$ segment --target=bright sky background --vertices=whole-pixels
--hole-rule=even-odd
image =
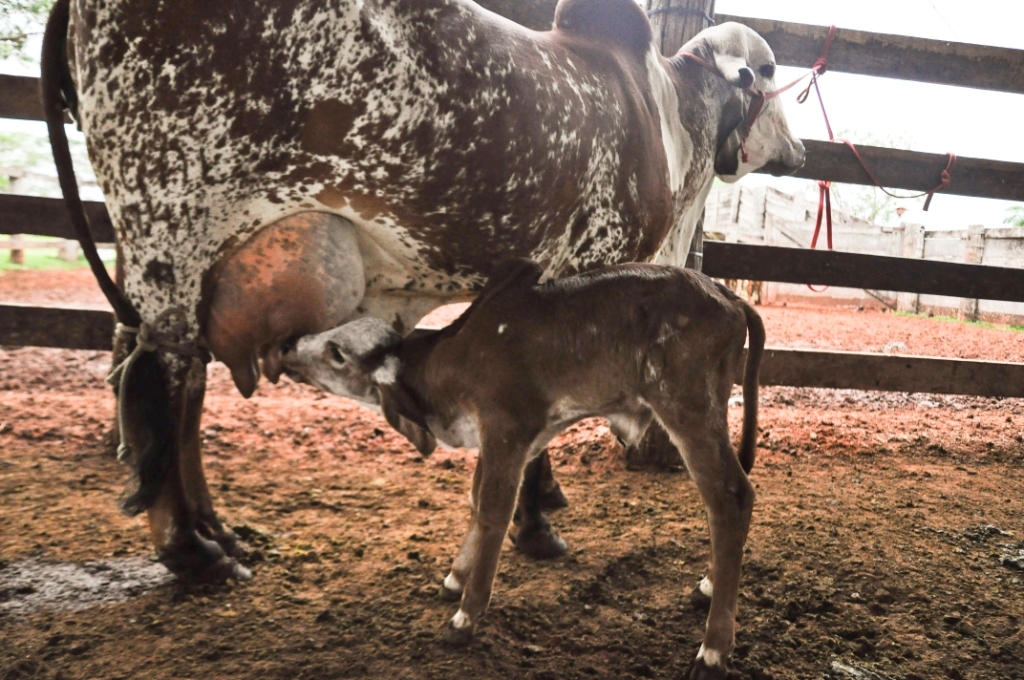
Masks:
[[[882,138],[903,139],[912,150],[944,153],[951,150],[962,156],[1024,162],[1024,96],[859,76],[830,72],[819,81],[834,129],[873,134]],[[717,0],[716,8],[719,13],[768,18],[801,23],[836,26],[869,31],[1024,49],[1024,0],[784,0]],[[936,226],[962,227],[972,223],[1000,226],[1010,203],[939,195],[933,202],[929,219]],[[782,98],[793,130],[799,137],[828,139],[815,98],[800,107],[788,93]],[[743,182],[758,183],[781,183],[784,190],[817,190],[812,183],[753,176]],[[42,124],[0,120],[0,130],[46,131]],[[34,75],[32,68],[9,61],[0,63],[0,72]],[[800,69],[780,68],[777,81],[784,84],[801,73]]]

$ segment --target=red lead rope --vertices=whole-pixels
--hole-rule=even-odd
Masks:
[[[752,87],[747,89],[752,98],[747,113],[746,128],[741,139],[740,148],[743,162],[748,162],[748,155],[745,148],[745,143],[762,111],[767,100],[775,98],[789,90],[809,76],[811,79],[807,86],[797,97],[797,102],[801,104],[808,100],[812,86],[819,102],[830,141],[845,143],[876,187],[893,198],[910,199],[928,196],[923,209],[928,210],[934,194],[939,191],[948,190],[951,184],[951,175],[956,163],[956,155],[949,152],[947,166],[940,174],[940,183],[931,190],[908,196],[899,196],[883,187],[862,157],[854,144],[846,139],[836,140],[824,104],[818,83],[818,78],[828,70],[828,56],[836,34],[836,25],[831,25],[820,55],[809,71],[783,87],[773,91],[765,92]],[[814,250],[819,240],[823,219],[826,226],[826,240],[828,249],[833,250],[833,242],[830,181],[819,180],[819,203],[815,228],[810,246]],[[691,52],[683,52],[681,56],[698,64],[707,70],[724,79],[723,75],[716,65]]]

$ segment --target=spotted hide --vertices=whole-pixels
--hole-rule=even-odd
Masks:
[[[731,180],[763,164],[790,171],[803,163],[803,147],[790,133],[775,99],[745,136],[748,161],[737,160],[751,85],[771,90],[775,59],[763,39],[736,23],[711,28],[683,48],[717,64],[720,74],[656,51],[647,17],[633,0],[561,0],[551,32],[530,31],[465,0],[58,0],[68,13],[67,47],[79,121],[122,248],[125,294],[145,322],[165,321],[167,309],[179,310],[174,325],[159,325],[162,332],[207,349],[228,365],[242,394],[252,394],[261,372],[275,380],[280,373],[280,348],[291,338],[324,330],[360,316],[376,316],[407,332],[434,306],[473,296],[498,260],[518,256],[536,260],[548,276],[562,276],[609,263],[657,260],[681,265],[715,171]],[[203,571],[213,562],[231,572],[232,539],[215,518],[199,460],[199,423],[205,373],[200,360],[161,350],[172,439],[159,473],[139,476],[156,494],[146,502],[155,540],[168,565],[181,572]],[[130,444],[154,408],[128,408],[126,430]]]

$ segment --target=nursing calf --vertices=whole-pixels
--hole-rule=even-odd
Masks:
[[[380,406],[388,421],[426,455],[439,441],[450,446],[480,448],[470,499],[472,516],[468,533],[441,592],[462,601],[445,634],[449,642],[467,643],[488,605],[502,544],[511,520],[525,466],[565,427],[586,417],[603,416],[626,444],[638,441],[654,418],[661,422],[677,446],[705,502],[711,532],[712,564],[701,590],[712,597],[705,637],[690,677],[725,677],[725,660],[732,651],[742,555],[755,495],[746,475],[752,467],[756,443],[759,366],[764,346],[764,328],[756,311],[729,290],[692,271],[657,265],[620,265],[569,278],[539,283],[541,268],[530,261],[518,260],[499,266],[473,305],[449,328],[403,338],[380,319],[364,318],[318,335],[302,337],[282,358],[287,374],[332,392]],[[744,411],[742,440],[738,457],[731,444],[727,418],[730,390],[742,367],[744,342],[749,331],[750,348],[743,375]]]

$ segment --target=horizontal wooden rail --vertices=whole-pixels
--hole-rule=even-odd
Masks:
[[[743,279],[915,293],[1024,303],[1024,269],[1018,269],[833,251],[704,241],[703,271],[709,276],[730,279]]]
[[[114,326],[113,314],[109,311],[66,308],[36,307],[26,305],[4,304],[0,306],[0,345],[50,347],[86,350],[110,350],[112,346],[112,337]]]
[[[0,118],[7,118],[29,120],[44,120],[39,88],[39,79],[34,77],[19,76],[4,74],[0,74]],[[65,122],[72,122],[70,116],[65,115]]]
[[[868,146],[858,146],[859,151],[879,181],[888,187],[911,191],[928,191],[938,184],[940,174],[948,162],[947,155],[908,151]],[[1008,200],[1024,201],[1024,164],[971,158],[958,158],[950,189],[942,193]],[[62,200],[4,194],[0,194],[0,233],[16,233],[75,238]],[[871,185],[872,181],[845,145],[814,140],[803,140],[807,150],[807,164],[794,175],[803,178],[828,180],[843,183]],[[104,204],[97,202],[85,202],[96,241],[112,242],[114,238],[112,225]]]
[[[827,351],[768,348],[761,368],[761,383],[765,385],[932,393],[1024,398],[1024,364],[986,362],[969,360]],[[0,305],[0,345],[56,347],[71,349],[110,350],[114,323],[111,312],[78,309],[33,307],[18,305]]]
[[[940,174],[947,166],[948,158],[946,154],[926,153],[862,145],[857,145],[857,149],[879,182],[886,187],[919,192],[933,190],[940,183]],[[1010,162],[958,157],[952,175],[951,188],[938,193],[1018,201],[1024,201],[1024,164]],[[803,139],[807,152],[805,166],[795,173],[795,177],[865,185],[875,184],[845,144]]]
[[[1024,94],[1024,50],[868,32],[839,28],[828,55],[829,69],[842,72],[1013,93]],[[779,64],[810,68],[820,54],[828,32],[828,27],[718,14],[717,22],[735,21],[747,25],[763,36],[771,47]]]
[[[1024,398],[1024,364],[955,359],[846,352],[768,348],[761,368],[760,379],[762,385],[969,395],[976,396]]]
[[[23,234],[37,236],[49,236],[72,239],[76,238],[63,200],[11,194],[0,194],[0,234]],[[100,202],[84,202],[94,238],[97,242],[110,243],[115,241],[114,231],[105,205]]]

